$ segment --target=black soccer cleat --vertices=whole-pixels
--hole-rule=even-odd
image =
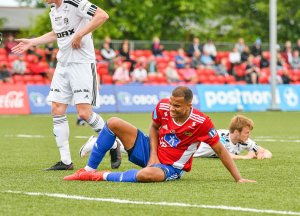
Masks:
[[[115,149],[110,149],[111,163],[111,167],[112,169],[116,169],[120,167],[122,158],[121,155],[121,145],[118,139],[116,139],[117,144],[117,148]]]
[[[57,162],[56,164],[49,168],[45,169],[45,171],[58,170],[72,170],[74,169],[73,164],[74,163],[72,163],[68,165],[65,164],[61,161]]]
[[[85,126],[86,122],[82,119],[81,118],[77,118],[76,123],[77,126]]]

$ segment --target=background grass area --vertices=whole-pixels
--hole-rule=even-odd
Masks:
[[[59,161],[59,155],[52,132],[52,120],[50,116],[44,115],[18,116],[0,116],[0,174],[0,215],[159,215],[251,215],[255,213],[209,209],[127,204],[118,204],[107,202],[84,201],[41,196],[34,196],[6,193],[6,190],[30,192],[57,193],[82,196],[104,198],[115,198],[138,201],[189,203],[187,204],[237,206],[248,208],[282,210],[300,212],[300,112],[267,112],[263,113],[243,113],[254,120],[255,126],[252,137],[260,145],[271,150],[274,158],[270,160],[247,160],[235,161],[241,173],[245,178],[255,179],[259,182],[252,184],[236,184],[218,159],[194,159],[192,172],[185,174],[181,180],[171,182],[142,184],[99,182],[63,182],[63,177],[75,171],[65,171],[47,172],[42,170]],[[78,151],[81,146],[93,132],[89,127],[79,127],[75,126],[76,115],[69,115],[71,151],[75,169],[85,166],[86,160],[79,158]],[[150,124],[151,114],[136,113],[138,114],[103,114],[104,119],[114,116],[118,116],[132,123],[147,133]],[[229,121],[234,113],[207,113],[213,120],[217,128],[227,128]],[[137,167],[128,162],[124,153],[120,171]],[[99,169],[110,169],[109,156],[105,158]],[[35,137],[26,138],[19,135],[31,135]]]

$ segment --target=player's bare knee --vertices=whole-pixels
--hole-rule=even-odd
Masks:
[[[86,121],[90,118],[91,114],[90,112],[84,111],[80,111],[79,113],[78,111],[78,116],[82,119]]]
[[[111,117],[107,122],[108,127],[111,131],[115,132],[120,126],[120,118],[116,117]]]
[[[141,170],[137,173],[137,177],[136,175],[138,181],[141,182],[159,182],[164,180],[165,179],[161,176],[156,174],[156,173],[155,171],[154,173],[152,169],[145,168]]]

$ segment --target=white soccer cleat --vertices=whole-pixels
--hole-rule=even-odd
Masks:
[[[91,136],[88,140],[80,149],[79,153],[80,157],[85,157],[92,151],[93,147],[95,144],[97,140],[97,137],[93,136]]]

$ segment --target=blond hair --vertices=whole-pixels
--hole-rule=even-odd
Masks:
[[[236,130],[238,130],[240,133],[244,127],[248,126],[251,129],[249,130],[253,130],[254,126],[254,121],[249,118],[245,116],[241,115],[235,115],[231,120],[229,125],[229,129],[230,133],[232,133]]]

